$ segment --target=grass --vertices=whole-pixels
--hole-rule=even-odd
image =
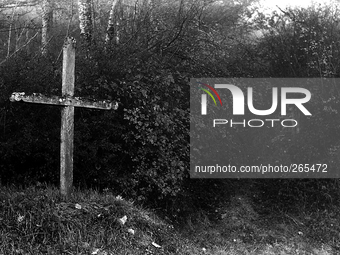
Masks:
[[[16,188],[1,188],[0,190],[0,254],[96,254],[100,255],[141,254],[209,254],[214,255],[251,254],[315,254],[319,255],[340,254],[340,210],[336,207],[321,211],[317,210],[313,212],[300,212],[294,215],[283,211],[273,211],[269,214],[263,214],[263,210],[248,197],[239,195],[234,197],[214,214],[213,218],[202,212],[198,212],[186,219],[186,223],[176,227],[160,218],[153,212],[108,192],[101,194],[93,190],[85,191],[75,191],[71,198],[66,202],[59,196],[58,190],[50,187],[40,188],[33,187],[23,190]]]

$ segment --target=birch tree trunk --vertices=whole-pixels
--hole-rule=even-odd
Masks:
[[[41,41],[42,47],[42,54],[46,56],[47,54],[48,56],[49,49],[48,45],[51,38],[51,29],[53,21],[53,9],[51,5],[51,0],[43,0],[43,4],[42,25],[42,37]]]
[[[116,30],[115,28],[116,22],[114,21],[118,20],[118,17],[115,17],[115,13],[116,5],[121,1],[117,0],[113,0],[110,12],[109,17],[108,25],[106,33],[106,40],[105,38],[106,44],[108,44],[114,40],[114,41],[117,45],[119,42],[119,34],[116,27]]]
[[[91,0],[78,0],[79,15],[79,19],[80,25],[79,23],[80,29],[80,34],[84,43],[85,47],[88,49],[91,45],[92,42],[93,28],[92,14],[91,7],[92,5]]]

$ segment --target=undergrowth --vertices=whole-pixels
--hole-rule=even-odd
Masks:
[[[60,196],[57,189],[50,187],[32,187],[24,189],[3,186],[0,190],[0,254],[83,254],[114,255],[127,254],[185,254],[189,255],[204,254],[218,255],[247,254],[339,254],[340,210],[335,206],[330,206],[326,209],[293,213],[283,209],[273,211],[264,210],[258,200],[245,193],[233,196],[227,201],[223,207],[216,208],[215,214],[209,214],[203,211],[199,211],[187,217],[180,226],[174,224],[158,217],[156,213],[110,192],[99,192],[92,190],[75,191],[67,201]]]

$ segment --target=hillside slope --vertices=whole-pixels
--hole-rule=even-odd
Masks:
[[[132,202],[108,192],[103,194],[93,191],[76,191],[68,202],[62,201],[57,189],[49,188],[32,188],[21,190],[14,188],[0,188],[0,254],[96,254],[100,255],[141,254],[210,254],[214,255],[241,254],[337,254],[334,244],[318,242],[308,236],[315,225],[307,226],[307,219],[299,219],[295,216],[289,215],[282,215],[277,217],[260,215],[249,198],[241,196],[234,197],[221,211],[217,212],[214,219],[209,218],[202,212],[196,214],[186,220],[186,224],[176,229],[172,224],[161,219],[153,212],[136,205]],[[334,235],[339,236],[337,217],[333,213]]]

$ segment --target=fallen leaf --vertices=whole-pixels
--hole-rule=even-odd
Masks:
[[[154,242],[152,242],[152,245],[157,248],[161,248],[161,246]]]
[[[97,248],[93,250],[91,254],[93,255],[97,255],[99,253],[100,249]]]
[[[23,216],[19,215],[17,219],[18,222],[20,223],[24,220],[25,216]]]
[[[130,228],[126,231],[129,233],[133,235],[135,234],[135,230],[134,230]]]
[[[123,226],[125,224],[127,220],[127,216],[126,215],[122,217],[123,218],[118,219],[118,222],[122,224]]]

